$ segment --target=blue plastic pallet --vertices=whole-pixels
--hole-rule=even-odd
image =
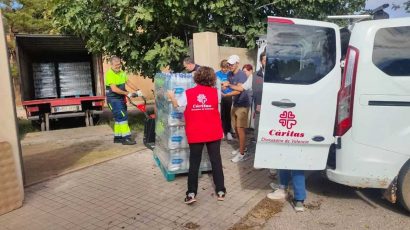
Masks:
[[[156,164],[160,169],[165,178],[168,182],[175,180],[175,173],[172,173],[167,170],[161,163],[159,158],[154,154],[153,153],[153,157]]]

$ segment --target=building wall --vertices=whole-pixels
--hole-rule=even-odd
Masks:
[[[244,64],[250,64],[256,69],[255,65],[257,58],[257,50],[249,50],[245,48],[227,47],[222,46],[218,46],[217,41],[217,34],[212,32],[204,32],[200,33],[195,33],[193,37],[194,55],[194,59],[197,64],[209,66],[215,69],[215,70],[219,70],[219,64],[223,59],[227,59],[231,55],[238,55],[240,58],[240,65],[241,69]]]
[[[245,48],[226,47],[220,46],[219,49],[219,60],[226,59],[231,55],[235,54],[239,56],[240,58],[240,65],[241,69],[245,64],[251,64],[253,67],[255,72],[256,66],[255,68],[256,63],[257,51],[255,50],[249,50]]]
[[[14,93],[12,81],[10,74],[8,54],[6,45],[1,12],[0,13],[0,67],[2,84],[0,84],[0,102],[1,106],[0,119],[1,123],[0,134],[0,167],[1,171],[0,176],[0,215],[18,208],[22,206],[24,195],[22,172],[21,149],[17,133],[16,111],[15,108]]]

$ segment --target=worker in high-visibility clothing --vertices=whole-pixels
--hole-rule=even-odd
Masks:
[[[133,97],[142,96],[140,91],[138,89],[137,93],[128,92],[125,87],[128,78],[126,74],[122,69],[121,59],[116,56],[110,57],[110,63],[111,67],[106,73],[105,77],[105,81],[107,101],[109,107],[112,112],[115,121],[114,128],[114,143],[121,143],[124,145],[133,145],[137,142],[131,138],[131,131],[128,124],[128,118],[126,100],[126,96]]]

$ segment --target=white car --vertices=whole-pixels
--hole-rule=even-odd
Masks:
[[[390,201],[395,202],[396,189],[400,203],[410,211],[410,41],[410,18],[367,21],[357,23],[352,31],[348,49],[342,49],[339,26],[331,23],[289,18],[269,17],[267,39],[267,63],[263,89],[263,95],[258,139],[254,167],[265,168],[314,170],[325,170],[329,180],[354,187],[387,189]]]

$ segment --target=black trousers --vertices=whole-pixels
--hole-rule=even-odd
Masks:
[[[189,144],[190,152],[189,162],[190,164],[188,174],[188,189],[186,193],[188,196],[188,193],[193,193],[197,194],[198,184],[198,177],[200,165],[202,154],[203,146],[206,145],[208,153],[212,168],[213,179],[215,186],[215,191],[216,193],[220,191],[226,192],[224,184],[224,177],[220,152],[220,148],[221,140],[210,142]]]
[[[226,96],[221,98],[221,117],[224,134],[227,134],[228,132],[232,132],[231,119],[231,114],[232,100],[232,96]]]

